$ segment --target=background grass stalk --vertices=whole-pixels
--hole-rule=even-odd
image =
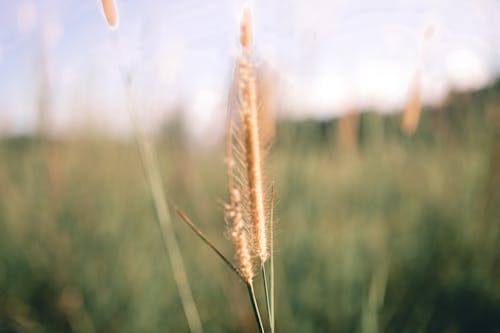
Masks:
[[[161,235],[162,243],[170,261],[175,281],[183,307],[187,322],[191,332],[196,333],[202,333],[203,331],[201,322],[197,308],[193,298],[191,288],[187,276],[183,260],[175,235],[171,221],[170,214],[162,186],[161,177],[157,166],[158,162],[153,148],[142,131],[135,117],[130,90],[130,81],[127,88],[129,100],[129,112],[134,129],[134,133],[140,157],[150,190],[157,216],[157,220]]]

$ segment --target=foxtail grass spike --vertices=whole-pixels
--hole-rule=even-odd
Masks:
[[[109,27],[113,28],[117,28],[118,24],[118,12],[116,4],[114,0],[102,0],[102,7],[104,15],[109,26]]]
[[[409,88],[408,98],[403,115],[401,126],[405,134],[409,135],[413,135],[417,129],[420,119],[421,109],[420,72],[418,69],[415,73],[412,81]]]
[[[232,124],[229,130],[228,141],[228,165],[230,202],[229,206],[233,224],[243,231],[240,235],[249,241],[250,251],[245,251],[258,260],[261,266],[269,257],[268,241],[268,221],[267,217],[268,208],[265,204],[265,179],[263,170],[265,149],[260,131],[256,72],[252,57],[253,32],[251,12],[247,7],[243,12],[240,41],[242,52],[236,63],[234,84],[237,98],[236,112],[231,115],[237,119],[231,119]],[[238,197],[239,203],[233,200],[234,195]]]

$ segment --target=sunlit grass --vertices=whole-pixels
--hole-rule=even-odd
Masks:
[[[398,121],[374,117],[384,129],[384,136],[372,139],[375,126],[362,117],[360,147],[355,153],[336,149],[334,124],[320,137],[317,125],[280,124],[275,150],[270,158],[270,176],[277,184],[275,249],[277,332],[357,331],[375,329],[398,332],[441,331],[458,327],[458,332],[483,326],[486,331],[496,329],[500,306],[496,224],[484,235],[485,219],[498,220],[495,211],[485,212],[488,190],[491,168],[492,127],[479,116],[464,115],[459,127],[452,126],[451,135],[440,138],[430,130],[430,118],[425,114],[415,138],[402,138],[397,130]],[[140,162],[133,143],[118,143],[101,138],[67,141],[3,140],[0,145],[0,327],[16,331],[82,331],[91,332],[186,331],[187,327],[157,228]],[[223,149],[219,147],[209,150],[176,148],[159,141],[159,165],[168,199],[172,204],[180,204],[218,246],[227,253],[232,253],[231,243],[220,230],[224,230],[223,212],[213,208],[226,192]],[[252,331],[255,327],[244,289],[228,269],[200,243],[180,221],[174,221],[204,328],[208,332],[233,331]]]

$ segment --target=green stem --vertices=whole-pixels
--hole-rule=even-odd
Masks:
[[[275,327],[275,300],[274,267],[273,231],[274,227],[274,214],[275,185],[273,181],[271,188],[271,194],[270,217],[270,223],[269,232],[270,236],[269,240],[270,256],[269,260],[270,276],[270,284],[269,288],[270,296],[269,304],[270,306],[269,317],[270,323],[271,333],[274,333]]]
[[[252,282],[248,282],[247,284],[247,288],[249,293],[249,295],[254,313],[258,326],[259,332],[261,333],[265,333],[265,331],[262,322],[259,309],[255,295],[253,284]]]
[[[267,279],[265,267],[265,264],[262,264],[261,268],[262,276],[264,284],[265,295],[266,299],[266,305],[269,321],[271,332],[273,331],[272,322],[272,318],[270,301],[270,297]]]

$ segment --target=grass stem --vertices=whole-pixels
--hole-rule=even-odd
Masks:
[[[129,112],[134,128],[135,137],[141,161],[153,201],[164,248],[169,258],[175,280],[188,325],[192,333],[202,333],[203,331],[201,322],[197,308],[194,300],[181,253],[172,224],[170,214],[162,184],[161,177],[158,168],[158,162],[153,148],[147,139],[146,135],[142,132],[137,120],[133,111],[133,105],[130,90],[130,81],[129,79],[127,90],[128,96],[130,100]]]
[[[275,186],[274,181],[271,186],[271,195],[270,214],[269,237],[269,247],[270,255],[269,259],[270,279],[269,294],[270,292],[269,303],[270,308],[269,313],[269,319],[270,323],[271,333],[274,333],[275,325],[275,296],[274,261],[274,240],[273,236],[274,224],[274,215],[275,193]]]
[[[258,326],[259,332],[261,333],[265,333],[265,331],[262,322],[260,312],[257,301],[255,295],[254,287],[252,282],[248,283],[247,282],[247,286],[251,303]]]
[[[262,276],[263,280],[265,294],[266,302],[267,313],[268,315],[270,327],[272,333],[271,318],[272,318],[270,300],[270,296],[268,284],[268,281],[266,273],[265,264],[262,264],[261,269]]]

